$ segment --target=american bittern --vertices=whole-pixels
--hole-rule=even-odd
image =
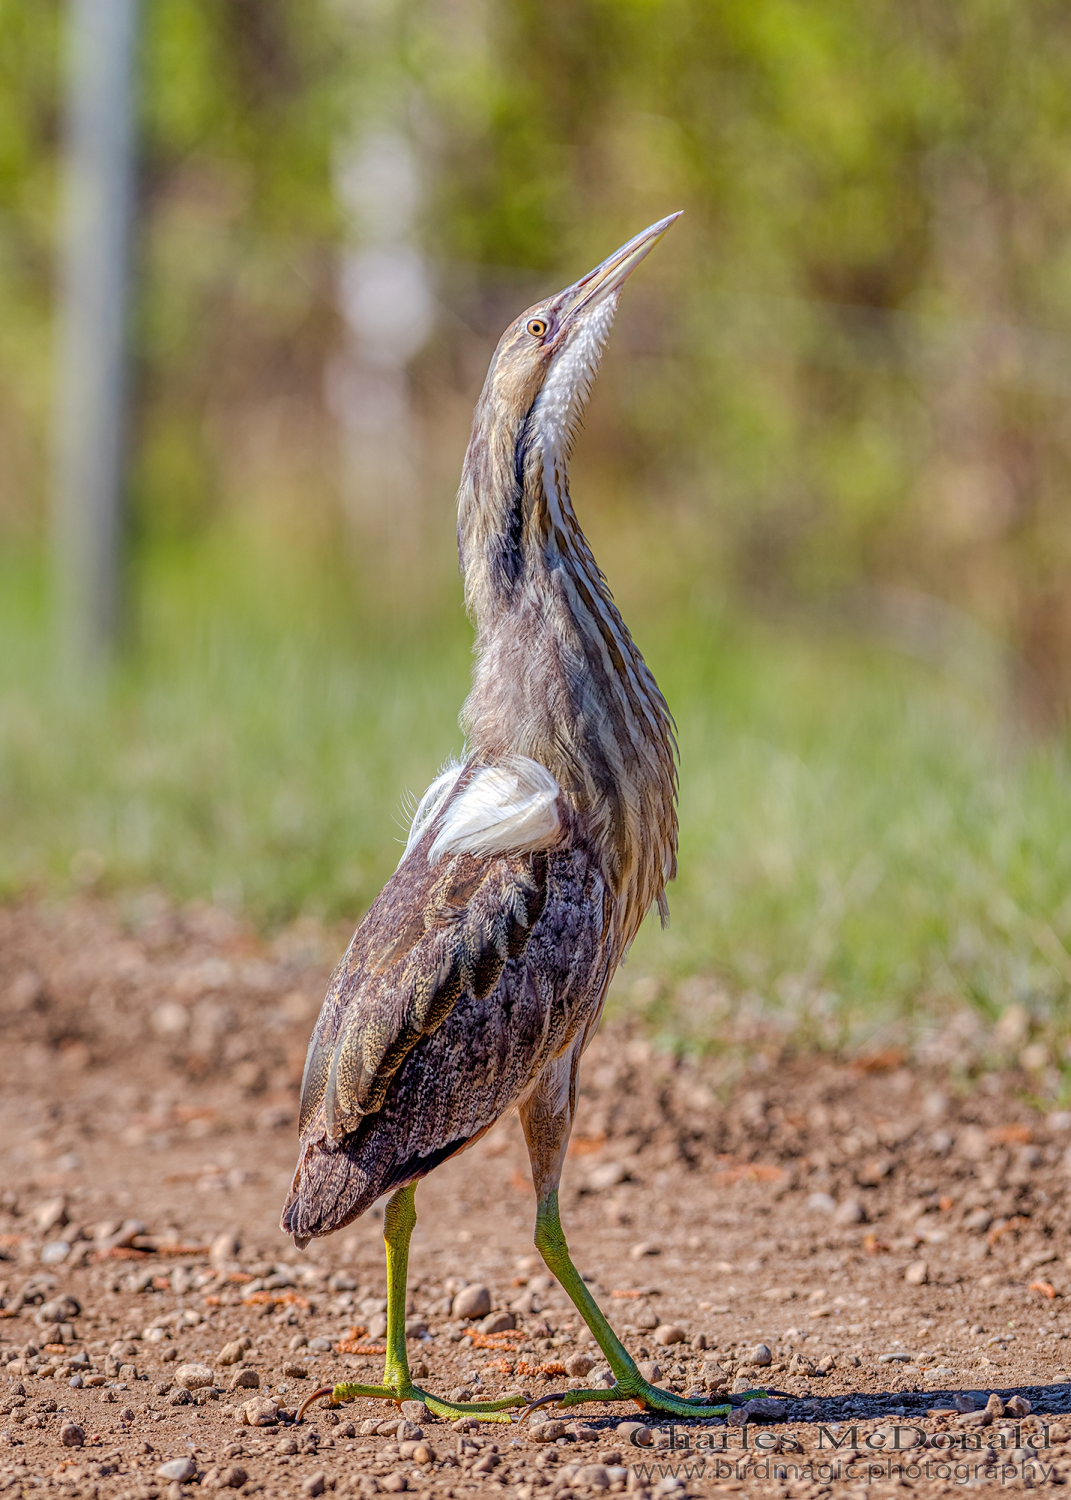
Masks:
[[[461,1406],[419,1391],[410,1381],[405,1338],[406,1271],[417,1181],[477,1139],[517,1104],[529,1151],[537,1200],[535,1244],[596,1338],[615,1379],[612,1389],[571,1389],[555,1397],[564,1406],[625,1399],[682,1416],[723,1414],[728,1407],[697,1406],[647,1383],[606,1320],[570,1259],[559,1218],[558,1188],[573,1116],[579,1058],[597,1026],[609,980],[651,905],[665,912],[665,884],[676,874],[676,749],[668,708],[612,599],[574,514],[567,479],[571,444],[625,280],[678,216],[672,215],[645,230],[569,288],[529,309],[508,327],[496,350],[477,406],[459,493],[459,549],[467,603],[477,634],[473,686],[463,712],[469,752],[432,784],[417,809],[403,859],[357,930],[334,976],[310,1042],[302,1089],[299,1161],[281,1223],[300,1244],[343,1227],[392,1190],[385,1215],[388,1291],[385,1375],[381,1386],[338,1384],[332,1398],[422,1399],[437,1414],[505,1421],[524,1397]]]

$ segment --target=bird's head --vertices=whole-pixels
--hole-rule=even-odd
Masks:
[[[486,585],[509,585],[519,572],[519,554],[531,517],[524,494],[554,475],[563,487],[569,451],[627,278],[679,216],[676,212],[651,225],[570,286],[525,310],[505,331],[492,358],[476,411],[459,497],[459,541],[471,601],[477,609]]]
[[[491,361],[480,404],[491,403],[497,416],[520,437],[520,427],[530,418],[560,431],[567,441],[580,417],[627,278],[680,215],[676,212],[645,229],[569,287],[528,308],[506,329]]]

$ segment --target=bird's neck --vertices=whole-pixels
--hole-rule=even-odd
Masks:
[[[626,946],[650,906],[657,901],[664,914],[664,885],[676,873],[675,748],[670,713],[652,675],[629,634],[572,509],[565,461],[534,446],[519,461],[480,442],[477,432],[470,447],[459,499],[459,545],[468,605],[477,625],[473,685],[462,716],[473,755],[488,762],[519,753],[542,763],[554,774],[575,814],[579,834],[592,845],[617,903],[620,942]]]

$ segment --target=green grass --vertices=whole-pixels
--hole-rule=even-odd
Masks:
[[[908,1024],[924,1032],[963,1006],[1021,1044],[1032,1025],[1055,1037],[1064,1027],[1071,965],[1071,766],[1064,743],[1013,744],[993,707],[928,668],[842,636],[725,620],[698,605],[669,609],[653,591],[626,611],[678,718],[681,748],[681,866],[668,933],[648,922],[615,989],[614,1006],[641,1011],[651,1024],[703,1046],[725,1035],[781,1029],[830,1044],[879,1045]],[[404,833],[403,795],[420,792],[460,740],[455,721],[468,677],[469,630],[459,605],[394,633],[372,628],[343,571],[240,546],[233,539],[156,560],[141,571],[138,637],[107,684],[71,691],[54,675],[39,569],[12,559],[0,578],[0,889],[64,894],[90,879],[105,892],[156,885],[176,895],[238,904],[267,930],[300,915],[355,920],[395,865]]]

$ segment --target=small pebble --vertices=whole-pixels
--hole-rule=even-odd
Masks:
[[[297,1440],[292,1436],[288,1435],[280,1438],[274,1446],[275,1453],[279,1455],[296,1455],[299,1450]]]
[[[228,1366],[239,1363],[243,1357],[245,1350],[242,1341],[234,1340],[224,1345],[217,1356],[216,1363],[221,1366]]]
[[[651,1429],[642,1422],[620,1422],[616,1428],[616,1434],[621,1437],[632,1446],[648,1447],[652,1445],[654,1441]]]
[[[564,1421],[554,1419],[540,1423],[534,1424],[529,1431],[533,1440],[538,1443],[552,1443],[566,1435],[567,1425]]]
[[[408,1490],[408,1481],[403,1474],[395,1472],[385,1476],[379,1480],[380,1488],[388,1492],[402,1492]]]
[[[230,1390],[243,1389],[258,1389],[260,1384],[259,1374],[255,1369],[247,1367],[238,1370],[232,1375],[229,1386]]]
[[[277,1419],[279,1410],[278,1404],[272,1399],[265,1397],[258,1397],[244,1403],[241,1407],[242,1418],[245,1424],[251,1426],[267,1426],[273,1424]]]
[[[928,1263],[924,1260],[918,1260],[909,1264],[904,1272],[904,1280],[908,1285],[919,1286],[926,1284],[929,1278]]]
[[[661,1248],[657,1243],[650,1241],[642,1241],[632,1246],[629,1253],[631,1259],[635,1260],[639,1260],[647,1256],[653,1256],[661,1253]]]
[[[641,1361],[636,1364],[639,1372],[644,1379],[651,1383],[657,1382],[661,1377],[662,1372],[660,1366],[654,1361]]]
[[[180,1484],[188,1482],[198,1470],[193,1457],[186,1456],[168,1461],[160,1465],[156,1470],[157,1477]]]
[[[565,1368],[568,1375],[572,1377],[584,1377],[594,1368],[595,1362],[589,1355],[583,1352],[576,1352],[565,1361]]]
[[[217,1483],[222,1488],[240,1489],[248,1481],[248,1472],[239,1465],[231,1465],[220,1471]]]
[[[668,1324],[663,1324],[656,1327],[654,1334],[655,1341],[662,1346],[670,1346],[685,1342],[687,1333],[678,1325]]]
[[[601,1464],[587,1464],[580,1467],[573,1479],[573,1483],[581,1487],[600,1491],[607,1490],[611,1482],[607,1468]]]
[[[753,1366],[762,1367],[771,1365],[773,1361],[771,1350],[765,1343],[759,1343],[752,1350],[748,1358],[748,1363]]]
[[[491,1311],[491,1295],[487,1286],[480,1284],[474,1284],[465,1287],[458,1292],[453,1301],[452,1310],[452,1318],[472,1320],[485,1318]]]
[[[308,1346],[311,1351],[323,1353],[330,1352],[333,1347],[332,1342],[329,1338],[323,1337],[316,1337],[308,1341]]]
[[[65,1422],[59,1432],[60,1442],[66,1447],[74,1448],[83,1446],[85,1438],[84,1428],[73,1422]]]
[[[304,1380],[308,1378],[308,1372],[305,1366],[295,1361],[285,1361],[282,1367],[282,1371],[283,1375],[289,1378],[300,1379]]]
[[[866,1216],[864,1206],[856,1199],[850,1198],[842,1201],[837,1207],[834,1213],[834,1222],[840,1225],[853,1225],[865,1222]]]
[[[301,1484],[301,1493],[306,1496],[313,1497],[322,1495],[326,1488],[326,1474],[322,1471],[317,1471],[304,1479]]]
[[[486,1335],[492,1335],[516,1329],[516,1317],[513,1312],[506,1310],[491,1313],[483,1319],[479,1328],[479,1332]]]
[[[181,1364],[175,1371],[174,1376],[175,1383],[190,1390],[206,1387],[210,1387],[213,1383],[214,1377],[212,1368],[204,1364],[196,1363]]]
[[[406,1421],[415,1425],[428,1424],[432,1421],[432,1413],[425,1403],[419,1400],[406,1400],[401,1403],[401,1414]]]

